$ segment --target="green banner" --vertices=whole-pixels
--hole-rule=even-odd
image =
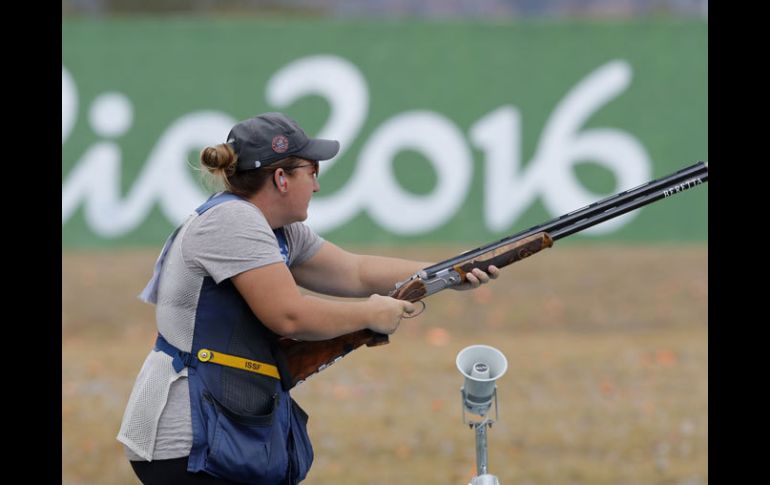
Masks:
[[[708,158],[708,60],[707,23],[700,21],[554,22],[430,22],[199,20],[64,21],[62,27],[62,247],[156,246],[209,195],[200,180],[197,155],[204,146],[222,143],[233,123],[267,111],[283,111],[299,122],[311,136],[339,139],[343,149],[335,159],[321,163],[321,190],[311,202],[309,223],[324,236],[338,243],[458,242],[476,245],[519,231]],[[614,241],[706,241],[708,184],[652,204],[572,237]]]

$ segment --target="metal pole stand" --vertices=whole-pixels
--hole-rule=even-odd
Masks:
[[[480,421],[476,422],[466,420],[465,411],[465,405],[463,405],[463,422],[475,430],[476,444],[476,454],[477,476],[473,477],[469,485],[500,485],[498,478],[494,475],[487,473],[488,462],[487,447],[487,428],[491,426],[498,417],[497,408],[497,391],[495,388],[494,395],[495,420],[485,417]],[[466,399],[464,387],[461,391],[464,403]]]

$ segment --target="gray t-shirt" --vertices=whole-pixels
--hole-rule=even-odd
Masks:
[[[173,345],[182,350],[191,351],[199,292],[204,278],[210,275],[217,284],[245,271],[284,261],[275,235],[261,211],[251,203],[241,200],[234,200],[219,204],[200,215],[194,214],[184,223],[171,246],[164,261],[159,282],[156,320],[159,332]],[[171,366],[171,358],[162,352],[150,351],[134,385],[117,439],[125,445],[127,457],[132,460],[169,459],[188,456],[192,445],[192,429],[186,369],[177,374]],[[303,223],[294,223],[284,227],[289,253],[289,266],[299,265],[313,256],[321,247],[324,240]]]

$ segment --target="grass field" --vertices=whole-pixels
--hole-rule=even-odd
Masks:
[[[497,475],[502,484],[650,484],[701,485],[708,482],[708,266],[706,245],[613,246],[563,244],[504,269],[500,279],[474,292],[445,291],[428,298],[425,314],[404,322],[386,347],[362,348],[296,388],[292,395],[310,415],[309,429],[317,456],[305,484],[466,484],[475,473],[474,433],[462,423],[459,389],[463,379],[454,366],[456,354],[467,345],[486,344],[500,349],[509,360],[508,372],[498,380],[500,419],[489,431],[489,472]],[[157,250],[62,254],[62,484],[138,484],[115,437],[133,381],[155,338],[154,309],[134,298],[150,276]],[[409,249],[349,248],[358,251],[434,260],[446,258],[465,248],[415,248]]]

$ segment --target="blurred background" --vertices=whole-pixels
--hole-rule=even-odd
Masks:
[[[134,379],[155,338],[154,310],[136,299],[169,232],[209,195],[197,167],[200,148],[223,142],[233,123],[267,111],[284,111],[312,136],[341,140],[341,154],[321,166],[321,190],[311,202],[309,224],[329,240],[353,251],[437,261],[546,221],[600,199],[708,159],[708,2],[691,0],[582,0],[560,1],[467,0],[423,1],[389,0],[185,1],[65,0],[62,9],[62,484],[138,484],[115,438]],[[470,344],[492,344],[508,357],[509,371],[498,381],[500,420],[489,431],[489,470],[504,484],[708,484],[708,188],[705,184],[563,240],[550,249],[504,269],[499,280],[474,292],[442,292],[428,299],[425,313],[402,324],[388,346],[360,349],[296,388],[293,395],[306,411],[317,457],[305,484],[468,483],[475,473],[474,434],[462,421],[456,354]]]

